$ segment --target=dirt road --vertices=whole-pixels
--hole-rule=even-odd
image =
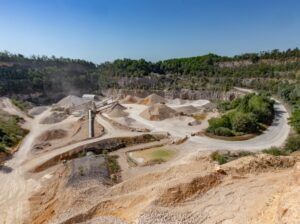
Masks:
[[[49,115],[49,110],[46,111],[33,119],[27,117],[22,111],[16,110],[9,100],[5,100],[6,106],[5,110],[13,114],[26,118],[27,122],[27,126],[31,127],[30,132],[23,140],[19,148],[18,152],[16,152],[12,159],[5,163],[4,167],[0,171],[1,188],[0,199],[0,223],[5,223],[9,224],[12,223],[17,224],[22,223],[23,218],[27,211],[28,206],[26,206],[27,202],[27,198],[28,194],[37,188],[38,184],[32,179],[25,179],[23,166],[28,156],[35,138],[41,133],[42,129],[40,123],[39,125],[40,120]]]
[[[274,105],[275,117],[273,122],[264,133],[252,139],[247,140],[243,141],[228,141],[215,139],[204,136],[197,136],[191,137],[190,134],[205,128],[205,121],[199,126],[188,126],[186,120],[181,120],[177,118],[173,118],[160,121],[150,121],[138,115],[147,107],[143,105],[132,104],[128,105],[129,116],[142,124],[153,131],[165,131],[169,132],[172,136],[179,137],[183,137],[186,135],[190,136],[188,142],[192,144],[190,146],[198,150],[244,150],[253,151],[265,149],[274,146],[278,147],[283,145],[290,131],[290,127],[288,124],[288,119],[289,115],[286,109],[283,105],[278,102]]]

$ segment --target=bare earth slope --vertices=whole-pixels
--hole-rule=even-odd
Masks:
[[[297,197],[292,198],[297,192],[299,181],[299,165],[295,165],[298,158],[294,157],[275,157],[267,155],[250,156],[240,159],[219,167],[206,156],[200,154],[187,159],[184,164],[177,164],[169,168],[160,171],[156,171],[129,179],[104,191],[90,191],[90,197],[82,198],[73,198],[73,205],[81,202],[81,210],[68,217],[62,214],[51,217],[50,223],[79,223],[91,220],[98,221],[94,223],[104,223],[113,216],[115,223],[165,223],[169,224],[178,223],[190,224],[199,223],[280,223],[286,219],[295,221],[290,223],[295,223],[299,222]],[[55,196],[59,204],[70,203],[68,194],[74,194],[73,189],[66,188],[65,190],[57,188]],[[285,198],[289,198],[289,202],[282,201]],[[41,215],[46,213],[41,209]]]

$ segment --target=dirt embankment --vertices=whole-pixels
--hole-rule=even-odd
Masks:
[[[85,145],[78,147],[64,153],[62,153],[45,161],[34,169],[34,172],[40,172],[45,170],[59,163],[64,160],[70,160],[78,157],[80,153],[85,152],[92,152],[96,154],[100,154],[101,153],[105,150],[105,151],[109,152],[128,146],[135,144],[148,143],[146,142],[158,141],[161,139],[165,138],[166,136],[162,134],[142,134],[144,135],[140,135],[132,137],[126,137],[110,138],[101,140],[98,142]]]
[[[127,223],[204,223],[215,223],[230,220],[234,223],[263,223],[254,221],[260,217],[260,221],[268,218],[260,212],[269,208],[267,205],[274,202],[269,200],[281,192],[283,197],[290,198],[297,193],[293,188],[289,190],[284,180],[294,172],[294,183],[299,182],[299,169],[292,170],[299,158],[293,157],[275,157],[267,155],[258,155],[245,157],[218,167],[208,156],[197,156],[189,160],[184,164],[174,166],[165,170],[153,172],[135,177],[107,189],[96,204],[85,207],[79,213],[75,212],[60,218],[56,215],[56,219],[63,223],[77,223],[103,217],[114,217]],[[280,199],[280,203],[274,204],[277,210],[270,209],[269,217],[277,216],[278,209],[282,211],[280,220],[286,219],[286,214],[290,216],[295,215],[297,203],[286,203]],[[86,205],[89,197],[81,201],[82,205]],[[60,198],[59,203],[64,203],[64,198]],[[59,192],[55,197],[59,199]],[[275,222],[262,222],[266,224]],[[39,214],[43,216],[43,212]]]
[[[52,124],[49,127],[49,129],[47,129],[38,136],[33,147],[33,153],[41,153],[47,151],[53,150],[70,144],[84,140],[88,138],[88,122],[86,116],[79,119],[70,117],[68,119],[60,123]],[[104,128],[98,122],[94,121],[94,137],[101,137],[104,133]]]

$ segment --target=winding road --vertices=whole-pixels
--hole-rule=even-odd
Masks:
[[[199,136],[191,137],[190,141],[194,143],[199,144],[199,150],[237,150],[256,151],[272,147],[273,146],[279,147],[283,145],[289,134],[290,130],[290,126],[288,123],[289,114],[284,106],[277,101],[274,106],[275,113],[275,117],[273,122],[271,126],[265,131],[260,135],[254,138],[248,140],[240,141],[229,141],[214,139],[204,136]]]

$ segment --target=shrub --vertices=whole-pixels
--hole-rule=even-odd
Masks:
[[[232,109],[231,103],[228,101],[220,101],[222,102],[218,102],[217,107],[217,108],[220,112],[224,112],[228,110]]]
[[[232,110],[219,118],[213,118],[209,120],[209,126],[207,129],[208,132],[224,136],[241,135],[255,133],[259,131],[263,124],[269,124],[272,122],[274,115],[274,101],[265,96],[261,95],[252,94],[248,94],[243,97],[236,99],[229,103],[227,102],[219,103],[218,107],[222,110],[226,110],[229,108]]]
[[[32,106],[29,102],[25,101],[22,101],[15,98],[12,98],[11,100],[13,104],[23,111],[25,111],[29,110]]]
[[[4,147],[6,146],[0,143],[0,152],[2,152],[6,153],[7,151],[6,147]]]
[[[300,150],[300,136],[292,136],[294,137],[289,137],[287,140],[286,144],[285,145],[285,150],[290,151],[288,152],[292,152]]]
[[[237,132],[250,133],[254,133],[258,131],[258,124],[256,119],[254,115],[250,113],[246,113],[238,112],[234,114],[231,120],[232,129]]]
[[[230,130],[231,126],[231,125],[229,117],[225,115],[221,116],[223,117],[217,118],[212,118],[208,120],[209,126],[208,131],[212,133],[214,133],[215,129],[219,128],[220,127],[229,128]]]
[[[212,160],[219,162],[217,163],[221,165],[227,162],[227,160],[224,155],[220,153],[217,151],[214,152],[210,155]]]
[[[114,174],[119,172],[121,171],[121,167],[119,166],[118,161],[117,162],[118,156],[116,155],[111,155],[113,156],[108,155],[106,158],[106,161],[108,166],[109,172],[110,174]]]
[[[214,131],[214,134],[220,136],[226,136],[231,137],[229,136],[234,136],[234,133],[229,128],[219,127],[220,128],[216,128]]]
[[[248,104],[249,106],[249,112],[250,112],[254,113],[257,118],[258,122],[264,123],[265,124],[269,124],[271,123],[273,119],[274,111],[273,107],[274,105],[274,101],[264,96],[258,95],[253,95],[249,100]]]
[[[300,134],[300,109],[296,109],[298,110],[294,110],[290,119],[290,122],[288,122],[292,125],[296,132]]]
[[[287,155],[288,153],[284,150],[280,148],[276,147],[271,147],[271,148],[263,150],[264,153],[269,154],[274,156],[278,156]]]

